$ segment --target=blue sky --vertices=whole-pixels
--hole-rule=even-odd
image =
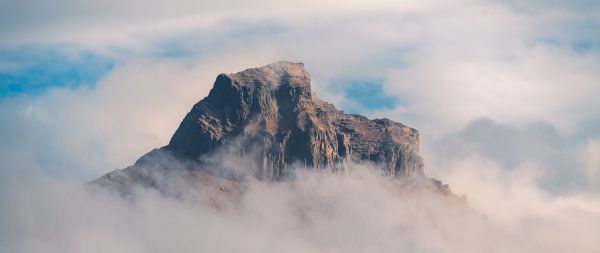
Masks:
[[[91,51],[84,51],[69,55],[65,47],[53,46],[46,47],[26,46],[4,49],[0,53],[0,57],[5,65],[9,65],[0,70],[0,97],[8,97],[23,94],[39,94],[43,93],[50,88],[75,88],[82,85],[91,86],[95,85],[97,81],[111,71],[115,66],[116,60]]]
[[[397,97],[389,96],[386,94],[383,88],[383,80],[365,78],[361,79],[357,78],[352,80],[345,80],[343,79],[332,81],[331,86],[340,86],[347,101],[349,102],[338,105],[347,112],[360,113],[371,110],[392,109],[396,107],[400,101]]]

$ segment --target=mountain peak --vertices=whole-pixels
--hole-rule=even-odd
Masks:
[[[285,61],[280,61],[256,68],[250,68],[237,73],[226,75],[232,80],[239,85],[245,86],[250,85],[265,85],[273,87],[276,87],[280,85],[285,85],[302,86],[310,89],[310,74],[306,70],[303,63],[296,63]]]
[[[398,178],[408,178],[423,182],[430,182],[443,192],[447,191],[439,181],[427,178],[423,171],[424,165],[419,153],[419,134],[417,130],[388,119],[369,119],[361,115],[347,114],[338,110],[331,104],[312,97],[310,90],[310,76],[302,63],[278,62],[261,67],[252,68],[233,74],[222,74],[218,76],[208,96],[196,103],[185,117],[171,139],[168,145],[145,154],[132,166],[124,170],[109,173],[96,182],[105,185],[116,185],[122,189],[141,182],[157,188],[152,172],[157,171],[161,175],[175,171],[185,171],[189,174],[205,173],[222,178],[238,180],[249,176],[264,180],[280,180],[294,176],[294,169],[335,171],[347,169],[343,166],[347,161],[362,162],[371,162],[380,166],[382,174]],[[228,167],[229,159],[246,159],[243,164],[236,163],[235,168]],[[216,164],[214,157],[221,157]]]

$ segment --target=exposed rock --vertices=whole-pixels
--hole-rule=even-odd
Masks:
[[[380,164],[383,174],[400,178],[425,179],[443,190],[448,191],[439,181],[429,179],[424,176],[422,159],[419,155],[419,135],[417,130],[388,119],[371,120],[361,115],[343,113],[330,104],[313,97],[310,84],[310,76],[301,63],[277,62],[266,66],[250,69],[234,74],[219,74],[208,96],[197,103],[186,116],[173,136],[168,145],[145,155],[129,168],[109,173],[95,182],[105,185],[128,185],[136,182],[155,187],[151,176],[141,176],[135,171],[146,171],[150,168],[161,171],[175,170],[192,171],[203,171],[223,178],[238,179],[249,174],[261,180],[280,180],[288,177],[292,168],[339,170],[345,161],[370,161]],[[231,159],[251,158],[243,161],[245,174],[233,173],[226,169],[209,170],[212,156],[225,154]],[[176,160],[179,168],[173,168],[173,160]],[[221,169],[227,166],[216,166]]]

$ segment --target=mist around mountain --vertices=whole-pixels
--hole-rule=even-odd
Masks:
[[[508,173],[486,161],[471,160],[455,165],[452,182],[475,182],[458,187],[470,187],[470,194],[460,197],[444,195],[423,187],[413,187],[402,180],[380,174],[380,167],[367,163],[347,162],[345,173],[333,173],[329,171],[299,171],[292,181],[265,181],[250,178],[242,183],[203,173],[195,174],[159,174],[152,177],[157,187],[136,187],[126,196],[106,188],[92,188],[75,179],[32,177],[27,182],[3,187],[11,190],[1,194],[13,196],[11,204],[2,204],[1,250],[8,252],[199,252],[267,252],[274,251],[297,252],[404,252],[529,252],[533,251],[556,252],[592,252],[596,251],[597,197],[576,194],[567,198],[554,198],[535,185],[536,175],[522,172]],[[244,170],[251,160],[233,159],[224,153],[209,157],[214,164]],[[175,162],[163,160],[168,166],[178,166]]]

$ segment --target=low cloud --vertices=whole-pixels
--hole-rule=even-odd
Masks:
[[[300,173],[294,181],[281,182],[245,181],[243,196],[233,205],[226,208],[215,208],[204,195],[196,195],[192,198],[169,198],[151,189],[137,189],[134,199],[125,199],[106,191],[92,191],[77,180],[37,177],[3,186],[0,206],[3,225],[0,229],[0,250],[8,252],[161,252],[169,251],[186,252],[256,252],[275,251],[298,252],[396,252],[401,251],[424,252],[594,252],[598,250],[595,236],[600,232],[600,200],[597,196],[577,195],[556,198],[537,186],[538,171],[525,167],[510,171],[504,170],[492,161],[468,159],[448,166],[451,172],[445,179],[453,185],[456,193],[465,195],[465,199],[444,196],[428,190],[404,188],[402,181],[380,176],[367,166],[358,164],[347,164],[352,168],[341,174],[321,173]]]

